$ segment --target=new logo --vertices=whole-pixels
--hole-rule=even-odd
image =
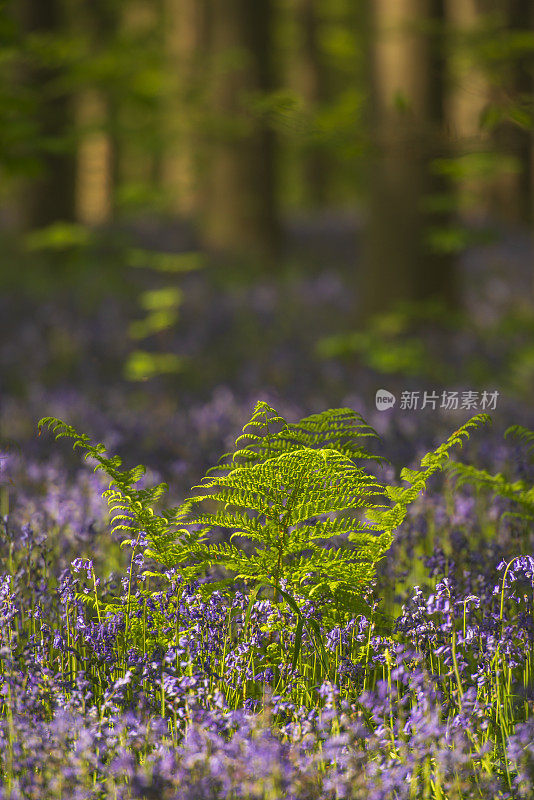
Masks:
[[[379,389],[376,393],[375,400],[376,408],[379,410],[385,410],[394,406],[396,399],[394,395],[388,391],[384,389]]]

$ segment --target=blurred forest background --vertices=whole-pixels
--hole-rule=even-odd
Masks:
[[[492,315],[484,298],[509,300],[527,333],[514,380],[528,384],[534,374],[532,249],[534,174],[534,4],[526,0],[2,0],[0,16],[0,231],[2,239],[0,289],[11,310],[14,296],[57,297],[67,290],[84,315],[110,295],[130,299],[137,310],[127,329],[133,347],[125,355],[126,375],[133,379],[182,372],[188,344],[182,340],[180,354],[168,332],[179,327],[179,310],[188,300],[188,273],[202,271],[215,294],[235,285],[277,286],[290,298],[287,280],[326,273],[332,281],[316,291],[326,302],[331,292],[351,298],[343,319],[334,310],[329,323],[315,316],[314,358],[360,357],[376,368],[410,373],[421,362],[420,343],[405,334],[430,319],[461,326],[461,313]],[[72,364],[72,337],[58,334],[47,343],[67,372]],[[240,331],[237,358],[247,341],[260,353],[262,341],[251,320]],[[298,309],[291,325],[283,315],[269,318],[288,340],[301,323]],[[475,379],[493,377],[495,367],[471,358]],[[471,291],[463,271],[466,253],[472,253]],[[517,346],[517,325],[507,318],[509,340]],[[481,303],[469,307],[469,292]],[[218,338],[202,343],[207,352]]]

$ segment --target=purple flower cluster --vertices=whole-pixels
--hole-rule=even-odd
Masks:
[[[22,572],[16,581],[7,573],[0,582],[2,718],[0,732],[5,797],[237,797],[350,798],[431,797],[436,781],[446,795],[525,797],[533,759],[530,744],[532,695],[524,681],[530,670],[533,637],[532,601],[516,590],[526,579],[532,585],[532,557],[520,557],[510,564],[504,584],[499,578],[487,596],[461,595],[452,577],[441,579],[431,593],[416,587],[397,620],[394,633],[380,630],[384,622],[357,617],[321,633],[333,661],[331,676],[319,678],[313,640],[303,636],[303,654],[296,670],[289,668],[292,648],[290,612],[268,599],[256,599],[247,621],[248,595],[238,590],[228,597],[216,592],[204,597],[201,585],[185,586],[170,572],[160,590],[148,593],[138,582],[140,564],[131,571],[135,587],[129,586],[130,613],[125,594],[116,599],[117,614],[100,619],[95,606],[80,601],[84,589],[101,592],[100,604],[123,584],[97,580],[91,559],[78,558],[62,574],[53,599],[45,606],[39,593],[24,594]],[[508,700],[506,749],[499,739],[504,720],[495,711],[494,693],[503,687],[498,672],[505,674]],[[303,611],[321,624],[320,617],[309,602]],[[27,613],[33,624],[25,629],[21,623]]]

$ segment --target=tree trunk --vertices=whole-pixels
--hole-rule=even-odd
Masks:
[[[80,92],[76,105],[76,116],[80,139],[77,161],[76,194],[77,218],[86,225],[98,225],[110,222],[116,213],[115,200],[119,177],[119,153],[120,149],[117,120],[117,97],[104,86],[94,86]],[[119,4],[114,0],[83,0],[78,20],[73,22],[89,30],[93,54],[98,54],[112,45],[119,29]]]
[[[496,89],[498,102],[506,106],[519,106],[529,110],[530,124],[521,125],[510,119],[499,124],[494,130],[493,135],[494,145],[499,153],[515,161],[516,169],[508,171],[500,176],[492,194],[492,210],[495,216],[515,224],[532,224],[533,218],[534,136],[532,126],[532,95],[534,91],[534,81],[532,73],[532,56],[521,57],[516,56],[510,65],[504,65],[509,72],[508,79]],[[505,24],[509,32],[534,33],[534,6],[530,0],[506,0]]]
[[[320,21],[318,15],[318,0],[299,0],[297,7],[297,21],[300,29],[301,43],[298,68],[298,89],[309,112],[315,113],[327,97],[325,66],[322,59],[319,40]],[[303,177],[305,199],[316,207],[324,206],[327,200],[328,186],[328,159],[324,149],[320,145],[309,144],[304,154]]]
[[[171,212],[182,218],[195,219],[199,211],[199,174],[201,155],[199,145],[199,132],[200,96],[204,87],[203,73],[207,42],[206,0],[164,0],[165,31],[164,35],[169,87],[168,104],[164,117],[165,141],[161,179]]]
[[[391,309],[400,301],[422,301],[437,299],[450,306],[456,303],[455,274],[448,254],[434,252],[427,242],[432,226],[444,224],[444,218],[431,214],[425,207],[429,198],[439,188],[430,171],[431,160],[443,152],[442,126],[443,68],[440,51],[432,40],[432,26],[441,25],[442,4],[436,0],[372,0],[371,67],[371,126],[372,146],[370,178],[370,201],[363,286],[362,318]]]
[[[114,102],[117,124],[120,131],[120,158],[117,170],[117,179],[125,210],[146,211],[147,201],[149,206],[157,196],[161,187],[162,151],[162,111],[157,99],[153,97],[148,104],[137,99],[135,90],[130,94],[126,93],[125,98],[114,96]],[[162,0],[128,0],[122,3],[118,20],[120,32],[125,38],[140,47],[139,59],[143,59],[146,46],[149,59],[153,57],[150,49],[154,40],[158,41],[159,47],[163,48],[163,32],[160,24],[163,11]]]
[[[81,92],[77,105],[77,126],[80,132],[80,143],[78,148],[76,190],[76,213],[79,221],[87,225],[99,225],[107,223],[112,219],[114,210],[113,196],[115,191],[114,170],[115,160],[111,137],[107,131],[109,108],[101,91],[94,89]]]
[[[490,101],[491,89],[488,75],[479,64],[473,38],[480,29],[488,4],[483,0],[446,0],[446,20],[449,27],[452,45],[449,49],[448,67],[449,89],[446,99],[446,118],[452,153],[458,156],[472,155],[491,148],[490,136],[482,127],[482,117]],[[474,174],[468,174],[456,185],[459,208],[462,213],[475,218],[486,214],[488,210],[488,191],[491,187],[491,182]]]
[[[40,143],[38,153],[41,164],[41,172],[24,191],[22,215],[24,226],[30,229],[44,227],[58,221],[72,221],[75,217],[75,153],[73,139],[74,130],[72,97],[64,90],[59,90],[52,85],[61,77],[59,68],[42,64],[28,66],[23,79],[31,88],[36,100],[35,122]],[[26,34],[52,35],[62,31],[65,22],[61,0],[23,0],[18,10]]]
[[[210,49],[211,65],[206,147],[205,184],[203,202],[203,238],[208,249],[223,256],[248,255],[271,258],[276,254],[278,239],[278,226],[275,190],[275,148],[274,133],[264,118],[250,106],[273,88],[272,58],[272,0],[213,0],[210,6]]]

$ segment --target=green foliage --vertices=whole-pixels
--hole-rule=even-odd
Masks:
[[[423,342],[414,338],[408,338],[401,341],[393,341],[386,338],[377,339],[371,331],[355,332],[336,335],[324,338],[318,343],[317,350],[318,355],[323,358],[345,357],[357,354],[362,358],[365,364],[379,372],[387,374],[396,373],[411,375],[419,375],[426,372],[430,367]]]
[[[370,454],[361,444],[362,439],[379,437],[372,427],[368,425],[358,413],[348,408],[335,409],[304,418],[297,424],[289,423],[267,404],[261,401],[256,406],[250,421],[244,426],[242,435],[236,440],[235,451],[224,455],[214,469],[227,471],[237,466],[265,460],[281,454],[301,448],[315,449],[328,447],[336,450],[351,460],[362,458],[371,459],[380,462],[386,460],[382,457]]]
[[[149,339],[168,330],[177,324],[183,299],[183,294],[180,288],[174,284],[167,284],[158,288],[144,291],[139,298],[139,303],[145,314],[143,318],[135,320],[130,324],[129,331],[130,337],[136,341]],[[184,358],[172,352],[154,352],[147,350],[135,349],[129,356],[124,368],[125,377],[132,381],[143,381],[163,374],[175,374],[181,371],[184,365]],[[189,252],[176,254],[136,249],[132,249],[127,256],[128,266],[147,269],[160,273],[176,275],[199,269],[203,264],[201,253]]]
[[[442,381],[447,375],[448,368],[443,359],[433,352],[418,331],[421,325],[433,324],[448,327],[456,321],[450,312],[439,304],[431,301],[413,304],[400,302],[395,309],[386,313],[376,315],[369,320],[365,330],[352,330],[322,338],[316,344],[317,355],[322,359],[358,357],[362,363],[380,373],[391,374],[414,375]]]
[[[180,356],[170,353],[156,353],[140,350],[134,350],[130,354],[124,368],[124,374],[127,379],[133,382],[141,381],[145,381],[155,377],[167,374],[175,374],[181,371],[184,361]]]
[[[40,420],[39,431],[45,425],[52,431],[57,439],[64,438],[75,439],[73,449],[79,447],[85,450],[85,459],[94,459],[97,463],[95,471],[102,470],[110,479],[109,488],[102,494],[107,500],[110,510],[112,533],[121,532],[126,535],[123,545],[139,539],[142,532],[146,532],[157,547],[165,542],[170,536],[170,513],[160,515],[154,514],[154,506],[168,488],[167,484],[162,483],[155,486],[142,489],[135,488],[147,470],[142,464],[130,469],[120,469],[123,460],[117,455],[108,456],[105,446],[101,443],[92,444],[87,434],[80,434],[71,426],[53,417],[47,417]]]
[[[530,486],[526,481],[520,480],[513,482],[501,473],[493,475],[484,470],[462,463],[450,463],[447,467],[448,471],[455,479],[457,488],[469,483],[478,489],[489,489],[495,495],[509,499],[518,505],[519,511],[513,513],[509,512],[502,516],[511,516],[527,522],[534,520],[534,486]],[[534,432],[518,424],[507,429],[505,433],[505,437],[514,437],[528,446],[527,454],[531,455],[534,450]]]
[[[390,511],[368,511],[368,517],[378,526],[393,532],[404,520],[408,507],[426,489],[427,481],[435,474],[448,466],[450,450],[457,445],[462,446],[464,438],[469,438],[469,430],[489,422],[491,418],[486,414],[477,414],[457,430],[441,445],[437,449],[426,454],[421,461],[422,469],[416,470],[405,468],[401,469],[401,478],[411,485],[407,487],[388,487],[386,491],[387,497],[396,503]]]
[[[25,247],[29,252],[46,251],[50,251],[55,252],[75,248],[81,249],[86,248],[91,244],[91,233],[84,225],[64,222],[58,222],[49,226],[32,231],[27,234],[25,238]]]
[[[132,267],[153,270],[166,273],[182,273],[192,271],[203,267],[203,257],[199,252],[172,253],[148,250],[137,248],[131,248],[126,255],[127,264]]]
[[[401,475],[408,487],[383,486],[376,477],[356,462],[366,459],[381,460],[364,449],[362,439],[378,436],[352,409],[333,409],[290,424],[267,404],[260,402],[236,443],[236,451],[223,457],[215,469],[220,475],[208,474],[196,488],[198,492],[177,508],[155,513],[153,508],[168,487],[164,484],[142,489],[135,488],[145,472],[143,465],[123,470],[119,456],[108,456],[104,444],[92,444],[88,436],[52,417],[41,419],[39,426],[48,426],[58,438],[71,438],[111,479],[105,495],[109,503],[113,530],[126,533],[125,543],[138,547],[148,540],[146,555],[180,574],[185,582],[223,568],[225,579],[211,579],[209,591],[237,581],[271,589],[299,614],[297,600],[308,599],[323,605],[335,618],[368,610],[363,597],[374,575],[376,565],[390,547],[395,532],[406,516],[408,507],[426,487],[428,479],[445,465],[451,448],[469,436],[469,430],[488,420],[487,414],[474,417],[434,451],[424,457],[419,470],[403,469]],[[207,534],[221,527],[230,532],[230,542],[210,543]]]
[[[365,510],[383,495],[383,486],[336,450],[305,448],[282,454],[258,464],[237,467],[226,475],[203,481],[200,487],[204,493],[196,496],[184,511],[183,523],[206,526],[210,529],[220,526],[232,531],[231,538],[248,539],[255,545],[252,553],[231,543],[215,544],[209,547],[209,561],[231,571],[237,580],[261,582],[272,587],[278,593],[282,587],[293,596],[299,595],[311,599],[331,600],[348,608],[360,598],[373,573],[373,566],[389,547],[389,537],[376,536],[365,522],[343,513],[350,509]],[[354,546],[328,547],[326,543],[335,536],[348,536]],[[218,509],[213,513],[199,513],[196,506],[204,501],[217,501]]]

